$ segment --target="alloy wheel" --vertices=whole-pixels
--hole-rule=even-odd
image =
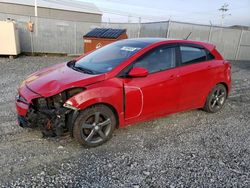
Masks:
[[[81,136],[86,142],[95,144],[103,141],[106,140],[111,130],[111,121],[109,117],[106,116],[108,115],[103,114],[100,112],[94,112],[96,113],[92,114],[88,117],[86,119],[82,124],[81,127]]]
[[[213,92],[210,102],[210,108],[215,111],[219,111],[217,110],[221,109],[225,102],[227,95],[226,91],[224,87],[217,87]]]

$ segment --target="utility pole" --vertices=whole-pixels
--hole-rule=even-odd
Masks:
[[[221,27],[225,26],[224,25],[224,20],[226,16],[230,16],[232,14],[227,14],[227,13],[229,10],[228,6],[229,8],[229,4],[224,3],[226,4],[222,5],[220,9],[219,10],[221,13]]]
[[[110,25],[110,21],[111,23],[110,18],[109,16],[107,23],[106,22],[106,27],[107,29]]]
[[[131,18],[133,17],[129,14],[128,17],[128,23],[131,23],[132,22]]]

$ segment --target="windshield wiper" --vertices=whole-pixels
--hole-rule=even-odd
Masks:
[[[84,67],[73,66],[73,68],[74,68],[88,74],[95,74],[95,72],[89,69],[83,68]]]
[[[70,67],[75,70],[78,71],[89,74],[98,74],[96,72],[89,69],[77,66],[75,66],[76,60],[73,60],[68,63],[69,67]]]

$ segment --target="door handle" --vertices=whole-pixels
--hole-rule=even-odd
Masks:
[[[169,78],[179,78],[181,76],[179,75],[173,74],[172,76],[171,74]]]

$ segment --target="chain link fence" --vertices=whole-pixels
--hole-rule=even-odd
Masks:
[[[191,32],[189,39],[209,42],[216,45],[218,50],[222,53],[225,58],[231,60],[250,60],[250,30],[236,29],[214,26],[168,21],[164,22],[144,23],[139,24],[137,23],[102,23],[82,22],[68,21],[26,16],[10,14],[0,13],[0,20],[12,19],[16,20],[19,31],[20,43],[22,52],[54,53],[73,54],[79,54],[83,53],[83,36],[92,29],[97,27],[118,28],[127,29],[128,38],[147,37],[159,37],[181,39],[186,38],[189,34]],[[26,26],[29,21],[34,22],[34,32],[30,32]]]

